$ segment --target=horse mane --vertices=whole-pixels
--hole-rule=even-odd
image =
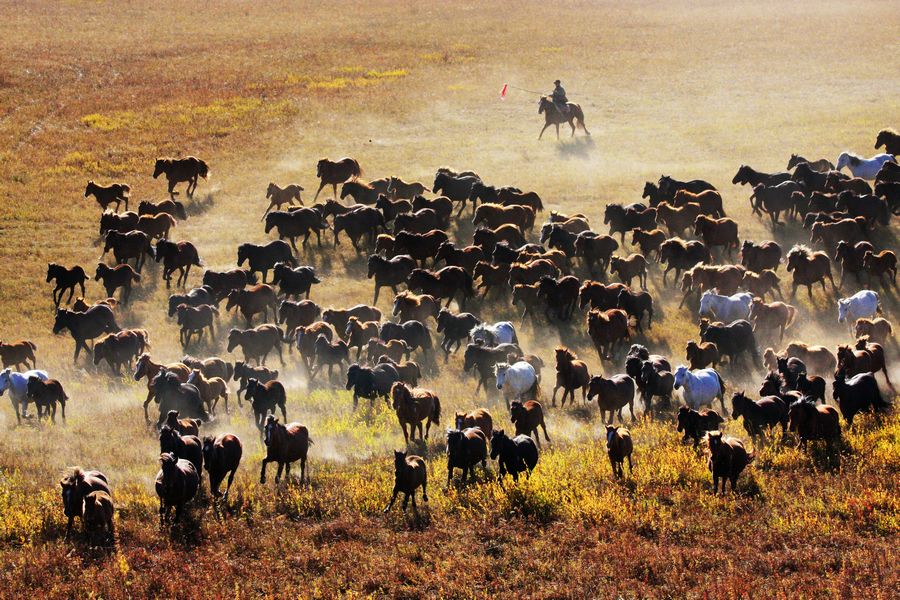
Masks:
[[[788,253],[788,259],[793,255],[799,255],[808,258],[812,255],[813,251],[807,246],[802,244],[795,244]]]
[[[897,132],[897,131],[892,128],[887,128],[879,131],[878,136],[879,138],[883,135],[898,136],[900,136]]]
[[[85,476],[83,468],[79,466],[74,466],[61,478],[60,483],[64,485],[74,485],[79,482],[84,480]]]

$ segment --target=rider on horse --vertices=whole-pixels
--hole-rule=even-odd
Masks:
[[[551,94],[551,98],[555,107],[561,113],[559,114],[567,115],[569,111],[568,102],[565,91],[561,84],[560,80],[554,80],[554,89]]]

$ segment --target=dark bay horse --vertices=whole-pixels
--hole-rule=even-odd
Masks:
[[[209,170],[207,163],[202,160],[192,156],[180,159],[166,158],[157,158],[152,178],[157,179],[161,174],[165,174],[168,182],[168,191],[173,200],[177,194],[174,190],[176,184],[187,181],[186,195],[192,199],[197,186],[199,177],[208,178]]]
[[[576,125],[581,127],[589,137],[591,133],[586,129],[583,112],[579,104],[573,103],[567,103],[568,113],[562,114],[548,97],[541,97],[539,104],[539,114],[543,113],[545,116],[545,124],[539,135],[539,141],[545,130],[551,125],[555,125],[558,140],[559,138],[559,125],[563,123],[568,123],[572,130],[572,136],[574,137],[576,129]]]

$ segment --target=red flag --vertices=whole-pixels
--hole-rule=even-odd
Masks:
[[[505,83],[502,88],[500,94],[500,98],[501,100],[505,99],[508,89],[508,84]]]

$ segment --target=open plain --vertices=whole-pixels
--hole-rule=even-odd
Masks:
[[[878,130],[900,126],[899,11],[893,2],[465,2],[202,2],[127,2],[0,2],[0,340],[34,340],[38,366],[63,383],[68,394],[67,424],[19,425],[5,397],[0,405],[0,591],[2,597],[529,597],[896,598],[900,593],[896,551],[900,529],[900,417],[862,415],[844,432],[838,467],[818,444],[800,451],[792,438],[759,447],[730,415],[724,428],[756,452],[733,494],[713,496],[706,459],[675,432],[674,412],[626,423],[635,439],[634,473],[619,481],[611,473],[596,405],[547,409],[549,437],[531,479],[497,484],[495,461],[474,485],[446,484],[445,432],[457,410],[488,406],[498,426],[511,429],[501,398],[475,393],[475,378],[463,373],[462,351],[425,365],[422,383],[442,399],[442,420],[426,442],[409,448],[427,459],[430,502],[413,512],[381,514],[393,486],[393,450],[404,446],[395,415],[382,401],[354,409],[343,381],[308,380],[295,351],[270,360],[288,390],[287,415],[310,430],[309,485],[275,483],[260,484],[258,470],[265,451],[246,404],[239,409],[231,382],[230,408],[200,433],[234,432],[244,441],[244,455],[223,520],[215,517],[206,487],[180,525],[160,528],[154,487],[159,443],[141,415],[147,385],[73,357],[69,334],[53,335],[54,308],[45,278],[47,263],[81,264],[92,276],[102,249],[97,202],[83,196],[86,181],[130,183],[132,201],[166,199],[165,180],[151,178],[155,157],[195,155],[208,162],[211,173],[187,204],[172,237],[195,243],[206,269],[233,269],[240,242],[268,243],[261,221],[268,182],[299,183],[308,206],[318,185],[316,163],[322,157],[355,157],[368,180],[393,175],[431,185],[438,166],[476,171],[486,182],[538,191],[547,210],[584,214],[601,234],[606,204],[640,202],[644,183],[665,175],[713,182],[744,239],[775,239],[785,248],[810,240],[796,220],[776,229],[750,211],[749,188],[730,183],[742,163],[767,172],[784,170],[791,153],[834,161],[844,149],[870,157]],[[623,372],[623,357],[601,362],[587,335],[583,310],[568,323],[520,322],[520,309],[493,295],[465,307],[486,321],[513,320],[523,349],[544,359],[543,402],[552,394],[554,346],[565,343],[587,362],[592,375]],[[116,510],[116,542],[113,549],[93,548],[77,534],[67,541],[58,480],[72,464],[99,469],[110,478]],[[324,308],[372,302],[365,257],[326,230],[321,250],[312,241],[296,255],[321,278],[310,298]],[[183,356],[159,264],[148,264],[129,304],[115,309],[119,325],[148,329],[153,357],[167,363]],[[648,285],[657,307],[653,328],[632,339],[681,365],[686,341],[697,338],[697,302],[678,308],[681,294],[652,263]],[[800,316],[786,337],[829,346],[853,341],[838,321],[835,294],[817,288],[811,302],[802,287],[795,301]],[[591,136],[544,133],[536,96],[514,89],[500,101],[502,83],[547,92],[558,77],[583,109]],[[192,355],[241,359],[225,350],[226,330],[244,323],[221,304],[216,340],[189,348]],[[763,373],[761,364],[752,372],[722,367],[728,393],[744,389],[754,397]],[[876,249],[897,249],[896,217],[870,237]],[[896,287],[876,285],[887,319],[900,320]],[[472,243],[471,207],[447,231],[457,243]],[[99,282],[88,281],[86,299],[106,297]],[[377,306],[389,315],[393,296],[385,288]],[[885,345],[889,366],[898,363],[894,340]],[[187,287],[200,285],[203,269],[193,269]],[[851,277],[840,296],[863,288]],[[782,289],[789,291],[790,275],[781,269]]]

